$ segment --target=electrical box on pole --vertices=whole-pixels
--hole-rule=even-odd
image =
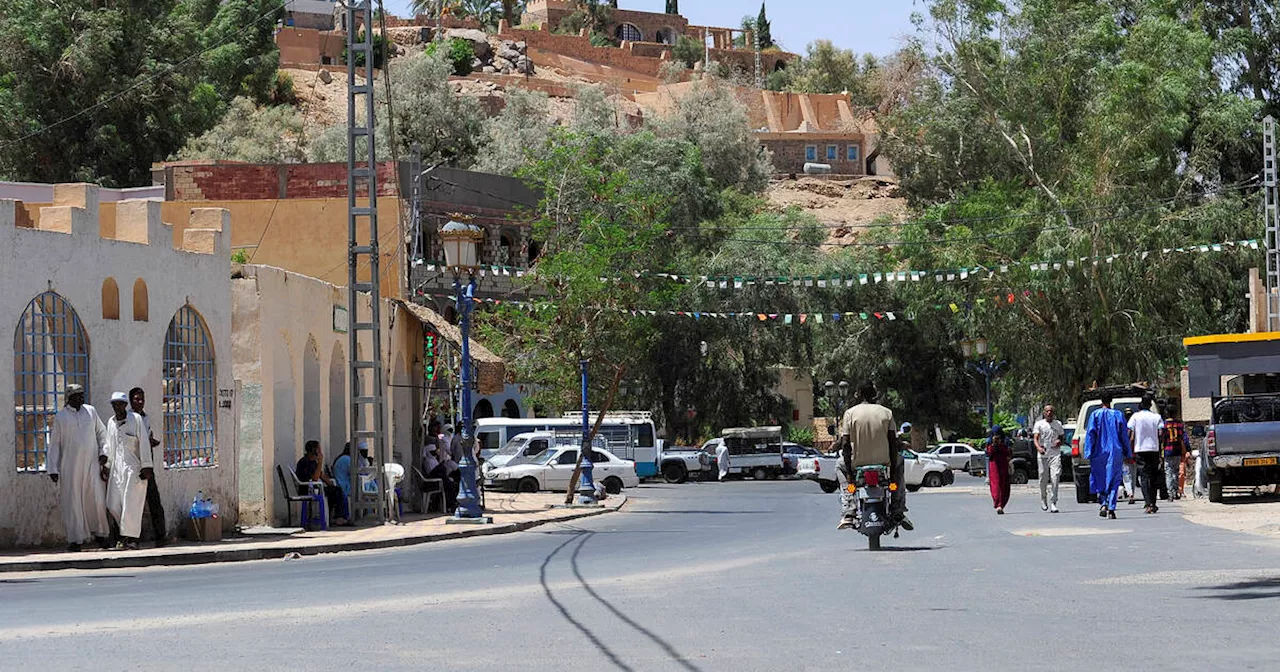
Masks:
[[[379,237],[377,218],[377,169],[375,128],[373,20],[371,0],[351,0],[347,7],[348,144],[347,167],[349,242],[348,253],[349,368],[351,448],[351,515],[359,516],[364,480],[376,479],[378,490],[374,499],[378,522],[385,520],[384,507],[387,476],[383,472],[385,441],[385,390],[382,360]],[[368,447],[370,463],[362,480],[359,465],[362,445]],[[369,309],[361,309],[361,295],[368,295]],[[357,83],[357,71],[362,71],[363,83]],[[368,269],[367,280],[360,280],[363,269]]]

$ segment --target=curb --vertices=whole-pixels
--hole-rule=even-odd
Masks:
[[[350,542],[340,542],[302,547],[283,546],[268,548],[214,550],[167,554],[156,556],[130,556],[0,563],[0,574],[8,573],[42,571],[132,568],[159,566],[177,566],[273,559],[277,559],[296,553],[303,556],[393,548],[466,538],[507,534],[528,530],[542,525],[592,517],[621,510],[628,500],[624,495],[617,507],[583,511],[562,517],[462,529],[442,534],[426,534],[393,539]]]

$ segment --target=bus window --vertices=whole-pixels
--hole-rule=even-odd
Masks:
[[[485,431],[478,434],[478,440],[481,450],[497,450],[500,446],[500,431]]]
[[[524,457],[534,457],[544,452],[548,449],[548,441],[545,439],[537,439],[530,441],[528,447],[523,452]]]
[[[650,424],[647,423],[638,425],[638,438],[637,443],[638,447],[649,448],[654,446],[654,427]]]

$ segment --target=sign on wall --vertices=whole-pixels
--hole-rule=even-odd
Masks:
[[[218,408],[223,409],[231,409],[233,406],[233,402],[235,391],[234,389],[218,389]]]
[[[335,305],[333,308],[333,331],[337,333],[347,333],[349,321],[347,307]]]

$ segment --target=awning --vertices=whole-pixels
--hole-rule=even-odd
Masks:
[[[1187,350],[1187,365],[1189,386],[1188,395],[1193,398],[1220,397],[1221,377],[1251,374],[1280,373],[1280,332],[1210,335],[1183,339]]]
[[[477,391],[482,395],[500,394],[504,391],[506,380],[505,364],[503,360],[472,338],[469,345],[471,358],[474,365],[474,374]],[[426,307],[396,299],[394,303],[401,307],[420,322],[424,327],[432,330],[455,348],[461,349],[461,330],[438,313]]]

